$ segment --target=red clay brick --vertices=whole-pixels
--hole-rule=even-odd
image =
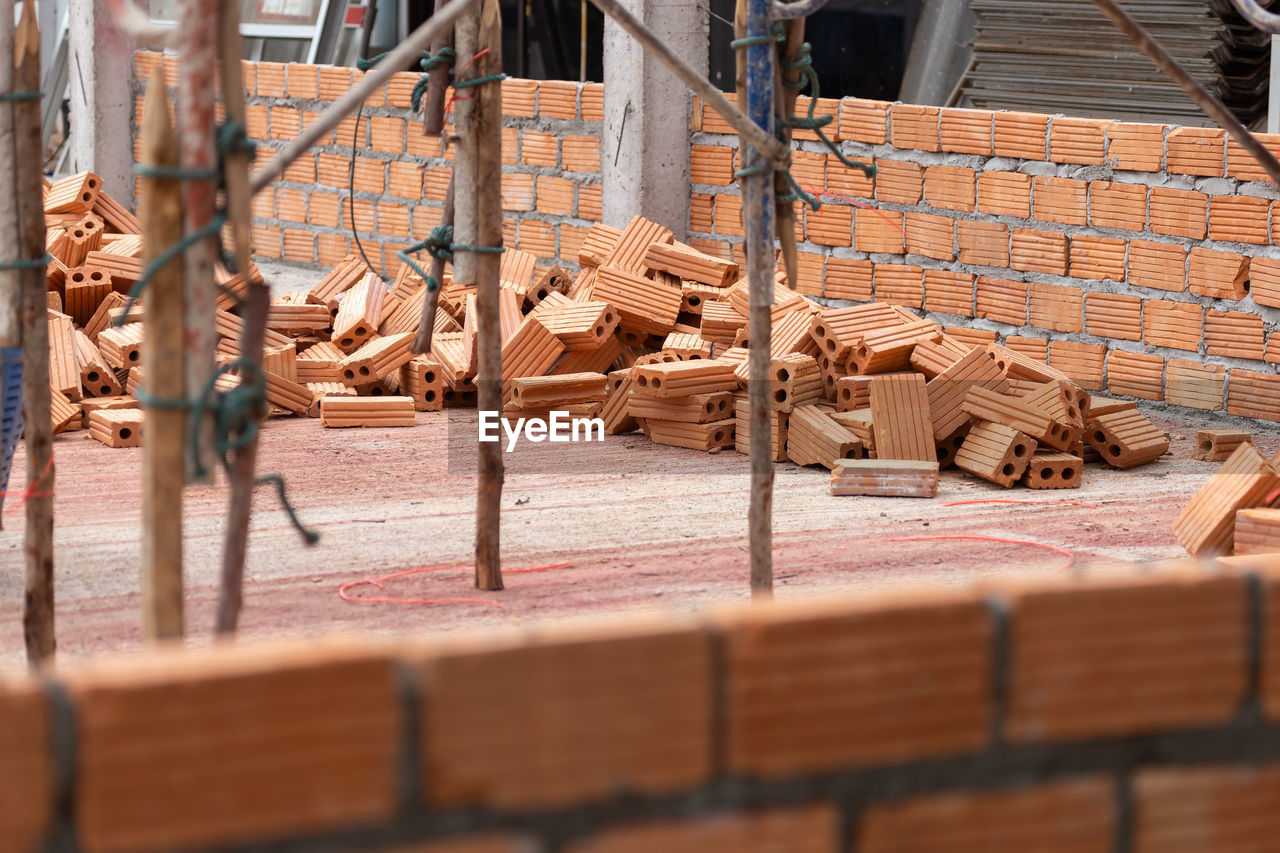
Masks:
[[[1032,337],[1011,334],[1006,337],[1004,344],[1006,348],[1039,362],[1047,364],[1048,360],[1048,340],[1044,338]]]
[[[1129,243],[1128,276],[1129,282],[1137,286],[1179,292],[1186,290],[1187,250],[1181,244],[1134,240]]]
[[[859,302],[871,301],[873,297],[873,265],[871,261],[833,257],[827,259],[824,296],[833,299],[841,299]]]
[[[283,256],[286,260],[304,263],[315,263],[315,233],[308,230],[286,228],[283,234]]]
[[[1090,391],[1102,391],[1104,387],[1104,373],[1107,348],[1103,345],[1099,345],[1057,340],[1052,342],[1050,349],[1050,365],[1063,372],[1083,388]]]
[[[1208,197],[1202,192],[1157,187],[1150,190],[1150,225],[1152,232],[1202,240],[1207,234],[1206,214]]]
[[[1030,217],[1031,205],[1030,205],[1032,181],[1031,176],[1018,173],[991,171],[985,171],[980,174],[978,181],[978,208],[980,212],[997,215],[1004,215],[1022,218]]]
[[[1163,159],[1165,125],[1113,122],[1107,126],[1108,143],[1107,162],[1115,169],[1150,172],[1160,172]]]
[[[1249,853],[1271,849],[1280,830],[1280,812],[1273,805],[1280,796],[1280,768],[1273,763],[1259,766],[1208,766],[1152,768],[1138,772],[1132,782],[1135,811],[1133,853]]]
[[[1239,311],[1220,311],[1208,308],[1204,318],[1204,337],[1207,354],[1247,359],[1262,360],[1265,346],[1263,322],[1261,316]]]
[[[975,277],[970,274],[951,271],[929,269],[924,272],[925,304],[926,310],[968,317],[972,317],[975,288]]]
[[[1097,292],[1086,293],[1086,328],[1088,333],[1100,337],[1137,341],[1142,339],[1142,300],[1137,297],[1120,294],[1112,294]]]
[[[805,191],[813,193],[820,192],[826,181],[826,157],[821,154],[810,152],[797,151],[792,153],[792,163],[791,168],[792,176]]]
[[[990,156],[992,149],[993,112],[986,110],[949,108],[941,110],[940,125],[940,139],[942,151]]]
[[[550,167],[556,166],[558,159],[558,139],[554,134],[533,130],[521,130],[520,135],[520,161],[528,165]]]
[[[578,198],[576,214],[578,218],[594,221],[599,221],[603,218],[602,207],[602,185],[598,183],[584,183],[578,185]]]
[[[1027,319],[1028,283],[982,276],[977,279],[976,303],[977,309],[977,317],[1016,326],[1026,325]]]
[[[868,198],[873,197],[875,190],[875,179],[865,175],[859,170],[846,167],[833,155],[825,155],[826,161],[826,180],[825,189],[827,193],[838,196]]]
[[[1273,421],[1280,420],[1280,375],[1270,374],[1234,368],[1229,375],[1227,411],[1231,414]]]
[[[911,205],[916,204],[922,199],[923,186],[923,170],[919,165],[911,162],[877,159],[876,164],[878,172],[875,181],[876,197],[879,201]]]
[[[1271,203],[1268,199],[1239,196],[1218,196],[1210,199],[1209,216],[1209,235],[1211,240],[1234,242],[1243,242],[1264,245],[1270,242],[1268,221]]]
[[[624,825],[605,829],[598,835],[567,845],[564,849],[566,853],[706,853],[710,851],[731,851],[741,853],[835,853],[843,848],[840,841],[840,822],[836,810],[827,804],[795,809],[729,813],[658,823]]]
[[[978,598],[963,594],[923,593],[827,604],[809,603],[737,610],[734,615],[721,617],[727,737],[725,762],[729,773],[778,779],[806,773],[966,753],[982,748],[988,742],[991,622],[990,612]],[[888,671],[914,674],[906,679],[883,678]]]
[[[480,833],[419,844],[399,845],[388,848],[379,848],[368,853],[526,853],[537,848],[531,839],[503,834]]]
[[[690,181],[696,183],[727,186],[733,183],[735,149],[728,147],[696,145],[691,147],[690,160]]]
[[[1225,723],[1239,711],[1247,682],[1247,616],[1245,583],[1241,577],[1188,576],[1147,580],[1096,580],[1087,588],[1045,589],[1017,594],[1011,597],[1010,674],[1006,730],[1012,740],[1028,741],[1102,737],[1211,726]]]
[[[921,308],[923,304],[923,271],[920,267],[896,264],[875,264],[874,273],[875,297],[877,301],[913,308]]]
[[[1001,223],[989,222],[977,220],[958,220],[957,225],[957,238],[959,249],[959,259],[960,263],[999,267],[1007,267],[1009,263],[1010,230],[1008,226]]]
[[[1250,292],[1253,300],[1259,304],[1271,307],[1280,307],[1280,259],[1255,256],[1250,260]]]
[[[563,166],[566,172],[600,172],[600,139],[594,136],[568,135],[562,138],[561,146]]]
[[[1093,181],[1089,183],[1090,197],[1090,224],[1099,227],[1107,227],[1138,231],[1144,230],[1146,223],[1146,212],[1147,188],[1140,184],[1128,184],[1115,182]]]
[[[1074,277],[1118,281],[1125,281],[1126,242],[1122,239],[1082,236],[1073,236],[1071,240],[1070,253],[1070,275]]]
[[[1047,115],[1021,112],[995,112],[994,117],[994,142],[993,149],[996,156],[1035,160],[1046,160]]]
[[[690,214],[689,229],[694,232],[703,233],[710,233],[712,229],[713,203],[713,196],[708,194],[692,193],[690,201]]]
[[[538,95],[538,115],[558,119],[571,120],[577,118],[577,100],[578,84],[571,81],[544,80],[539,82]]]
[[[825,204],[816,211],[808,210],[805,215],[807,237],[811,242],[831,246],[850,246],[852,242],[852,207]]]
[[[1244,148],[1228,135],[1227,142],[1227,176],[1243,181],[1271,181],[1270,176]],[[1257,133],[1253,135],[1269,150],[1274,154],[1280,154],[1280,134]]]
[[[88,667],[65,676],[77,709],[78,768],[75,805],[78,837],[86,850],[100,853],[221,846],[390,821],[396,807],[395,763],[403,725],[393,660],[379,654],[327,644],[272,649],[226,648],[167,652]]]
[[[829,115],[833,120],[825,126],[824,132],[830,138],[831,134],[838,125],[838,114],[841,100],[829,98],[818,98],[814,105],[813,116],[818,119]],[[795,128],[792,133],[793,139],[799,140],[818,141],[817,131],[801,128]],[[795,114],[807,116],[812,98],[802,95],[797,98],[795,106]]]
[[[905,235],[902,228],[903,216],[902,212],[873,210],[858,208],[855,213],[855,249],[866,252],[902,254],[905,246]]]
[[[317,99],[319,95],[317,69],[315,65],[297,64],[288,64],[287,69],[287,89],[290,97],[305,99]]]
[[[674,623],[644,620],[603,634],[591,629],[561,628],[547,630],[535,638],[481,638],[432,651],[423,665],[423,772],[426,802],[443,807],[480,806],[499,810],[565,806],[624,792],[653,795],[679,792],[704,782],[710,775],[711,674],[709,637],[700,630]],[[655,659],[666,663],[654,670]]]
[[[0,679],[0,849],[20,851],[38,850],[37,841],[47,834],[53,823],[53,775],[49,709],[40,687],[24,679]]]
[[[1067,238],[1064,233],[1026,229],[1015,229],[1012,236],[1011,255],[1011,266],[1017,270],[1043,272],[1060,275],[1065,275],[1067,271]]]
[[[1269,336],[1266,350],[1264,354],[1264,359],[1269,363],[1275,364],[1280,363],[1280,332],[1272,332]]]
[[[501,82],[502,107],[504,116],[526,117],[531,118],[536,115],[535,104],[538,86],[538,81],[525,79],[509,78]]]
[[[1249,277],[1249,257],[1234,253],[1217,251],[1198,247],[1191,250],[1188,278],[1189,289],[1195,293],[1220,299],[1239,300],[1246,296]]]
[[[1166,366],[1165,401],[1169,404],[1216,411],[1222,407],[1225,382],[1225,368],[1221,365],[1209,365],[1198,361],[1170,358]]]
[[[873,803],[863,815],[858,827],[855,849],[860,853],[905,853],[910,850],[933,853],[967,853],[971,851],[1025,851],[1034,849],[1040,853],[1111,853],[1117,824],[1115,782],[1101,775],[1087,778],[998,790],[970,790],[927,795],[891,803]]]
[[[966,212],[973,212],[976,198],[975,173],[971,168],[937,165],[925,168],[925,183],[924,194],[926,202],[935,207]]]
[[[536,180],[537,212],[553,215],[572,215],[574,208],[574,182],[568,179],[546,175],[539,175]]]
[[[261,61],[256,64],[256,80],[257,88],[256,93],[259,97],[282,98],[287,95],[286,74],[286,64],[279,62],[271,62]]]
[[[1162,388],[1164,361],[1160,356],[1151,354],[1131,353],[1112,349],[1108,356],[1108,392],[1114,395],[1135,397],[1151,400],[1159,400],[1163,398]]]
[[[552,259],[556,257],[555,244],[555,227],[547,223],[528,219],[519,222],[518,236],[516,243],[517,248],[530,253],[541,259]]]
[[[1059,116],[1052,120],[1050,131],[1050,158],[1053,162],[1088,165],[1100,165],[1104,163],[1105,133],[1109,121],[1102,119],[1068,118]]]
[[[502,175],[501,182],[502,207],[504,211],[530,211],[534,209],[535,199],[534,176],[529,174],[507,172]]]
[[[743,236],[743,228],[741,210],[741,197],[737,195],[720,194],[715,196],[714,211],[714,231],[718,234],[733,236]]]
[[[1034,190],[1035,218],[1044,221],[1083,226],[1086,222],[1087,182],[1080,180],[1039,176],[1034,179]]]
[[[1038,283],[1031,283],[1030,288],[1030,324],[1036,327],[1071,333],[1082,331],[1083,292],[1079,288]]]
[[[917,254],[941,260],[951,261],[955,260],[954,237],[954,220],[948,217],[908,211],[905,218],[906,242],[906,251],[910,254]]]
[[[853,98],[843,98],[840,103],[837,134],[836,139],[847,140],[876,144],[883,144],[887,141],[886,128],[890,102]]]
[[[1201,176],[1223,176],[1225,172],[1225,131],[1219,128],[1174,127],[1169,133],[1166,140],[1166,171],[1172,174],[1187,174]]]
[[[1146,299],[1144,303],[1144,342],[1150,345],[1197,352],[1202,335],[1203,310],[1199,304],[1174,302],[1157,299]]]
[[[582,120],[588,122],[599,122],[603,120],[603,104],[604,88],[602,83],[588,83],[582,87],[580,94],[580,111]]]
[[[939,129],[939,111],[937,107],[900,104],[893,104],[890,110],[890,132],[891,144],[897,148],[936,152],[940,150]]]

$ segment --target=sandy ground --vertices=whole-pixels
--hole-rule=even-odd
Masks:
[[[503,558],[508,569],[568,562],[562,569],[508,575],[506,591],[480,594],[471,585],[469,568],[418,574],[349,590],[353,598],[480,599],[446,604],[348,603],[338,595],[342,584],[428,566],[470,566],[473,546],[475,489],[474,410],[419,413],[415,429],[326,430],[315,419],[279,418],[265,424],[259,470],[283,473],[303,521],[320,532],[320,544],[306,548],[268,487],[255,496],[241,634],[252,639],[348,630],[370,635],[415,634],[630,611],[685,611],[748,597],[746,531],[749,460],[733,451],[711,454],[651,444],[640,434],[612,437],[601,443],[523,444],[505,458],[508,470],[503,498]],[[779,600],[901,585],[958,585],[997,575],[1057,573],[1067,561],[1062,555],[1029,546],[967,541],[894,542],[897,537],[980,535],[1029,540],[1070,551],[1079,570],[1116,560],[1135,561],[1183,556],[1168,527],[1175,514],[1217,466],[1190,459],[1196,428],[1241,427],[1239,419],[1152,407],[1145,410],[1174,437],[1172,452],[1154,464],[1128,472],[1086,466],[1084,488],[1068,491],[1005,490],[948,470],[935,500],[830,497],[825,470],[778,464],[774,504],[775,588]],[[81,658],[140,646],[141,450],[103,447],[81,431],[56,437],[56,579],[59,652],[65,659]],[[207,643],[212,630],[227,492],[221,476],[213,485],[188,487],[185,498],[187,612],[190,643]],[[0,670],[22,667],[22,512],[10,501],[0,533]],[[1280,427],[1250,423],[1256,445],[1269,455],[1280,443]],[[949,501],[985,500],[1078,501],[1089,506],[985,504],[946,506]],[[25,464],[19,449],[11,491],[20,491]]]

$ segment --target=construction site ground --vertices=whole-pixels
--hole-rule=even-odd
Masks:
[[[531,625],[581,616],[643,611],[689,611],[748,598],[747,508],[750,477],[748,457],[731,451],[708,453],[653,444],[640,433],[609,437],[602,443],[520,444],[506,459],[501,552],[507,569],[569,563],[540,573],[509,573],[504,592],[479,592],[471,583],[475,497],[475,410],[418,413],[415,428],[325,429],[313,418],[272,418],[264,425],[258,471],[283,474],[302,520],[320,533],[319,545],[305,547],[270,487],[259,487],[255,498],[241,635],[249,640],[345,631],[367,635],[418,634],[509,624]],[[937,499],[831,497],[827,470],[783,464],[775,466],[774,563],[776,596],[782,600],[893,586],[962,585],[995,575],[1060,573],[1068,558],[1046,549],[988,541],[892,541],[903,537],[986,536],[1037,542],[1071,552],[1077,571],[1112,563],[1184,556],[1169,528],[1178,511],[1218,466],[1192,459],[1196,429],[1249,429],[1259,450],[1270,456],[1280,444],[1280,426],[1145,404],[1142,409],[1173,438],[1170,454],[1150,465],[1124,472],[1087,464],[1082,489],[1057,491],[1006,490],[953,470],[944,471]],[[141,449],[110,449],[77,430],[56,437],[55,557],[59,654],[72,660],[140,646]],[[214,484],[189,486],[185,495],[187,632],[193,644],[210,642],[217,599],[227,489],[220,473]],[[11,497],[4,508],[0,547],[0,670],[22,667],[23,560],[21,504]],[[422,573],[349,589],[352,598],[480,599],[453,603],[349,603],[338,594],[342,584],[428,566],[460,566],[459,570]],[[952,501],[1075,501],[1085,505],[988,503],[947,506]],[[22,491],[25,461],[19,448],[9,493]]]

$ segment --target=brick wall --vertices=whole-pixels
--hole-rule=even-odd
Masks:
[[[1230,557],[1212,570],[1169,564],[1141,574],[1043,580],[975,591],[937,590],[717,611],[700,617],[667,617],[383,645],[311,641],[305,645],[168,651],[62,668],[42,680],[0,679],[0,850],[61,849],[72,836],[84,851],[335,850],[429,853],[969,853],[1168,853],[1272,850],[1280,822],[1280,560]]]
[[[921,310],[947,326],[966,326],[1061,368],[1088,389],[1280,421],[1280,334],[1280,209],[1272,220],[1277,191],[1254,161],[1220,130],[1135,124],[1022,113],[943,109],[854,99],[822,100],[816,112],[837,117],[828,128],[844,154],[877,163],[880,175],[872,181],[842,166],[809,132],[801,132],[792,174],[810,191],[825,193],[822,210],[801,212],[800,290],[830,299],[893,302]],[[719,253],[741,252],[741,201],[732,177],[736,138],[717,115],[694,104],[692,243]],[[1280,148],[1280,138],[1264,137],[1265,144]]]
[[[365,103],[356,143],[354,218],[351,214],[348,174],[356,119],[348,117],[331,136],[290,167],[281,179],[254,198],[254,247],[257,255],[330,266],[356,250],[350,235],[353,220],[370,259],[392,275],[399,266],[394,251],[423,238],[437,224],[450,174],[451,148],[421,132],[421,114],[410,112],[410,98],[418,73],[400,73]],[[503,206],[505,242],[538,256],[542,264],[558,263],[575,269],[580,241],[601,215],[600,144],[604,89],[598,84],[510,79],[503,82],[504,128]],[[340,67],[246,61],[244,67],[249,137],[259,144],[258,160],[263,163],[351,85],[362,72]],[[135,55],[135,125],[140,125],[145,88],[156,64],[162,62],[170,87],[176,85],[175,57],[141,51]]]

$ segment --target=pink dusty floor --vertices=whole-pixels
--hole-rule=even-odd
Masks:
[[[508,469],[503,501],[503,556],[508,569],[568,561],[566,568],[510,576],[504,592],[478,593],[466,570],[430,573],[350,589],[352,597],[481,598],[502,604],[357,604],[339,598],[341,584],[425,566],[470,564],[473,544],[475,412],[420,413],[413,429],[328,430],[309,419],[273,419],[265,427],[259,470],[283,473],[303,520],[321,533],[320,544],[304,548],[269,488],[258,489],[250,546],[242,634],[250,639],[348,630],[366,634],[425,633],[622,611],[687,610],[748,597],[746,517],[749,476],[747,457],[731,452],[709,454],[651,444],[639,434],[609,438],[604,444],[524,444],[505,457]],[[775,578],[778,599],[899,585],[958,585],[994,575],[1059,572],[1066,559],[1050,551],[1008,544],[955,541],[893,542],[894,537],[982,535],[1031,540],[1070,551],[1078,565],[1182,556],[1168,523],[1217,466],[1190,460],[1195,428],[1230,425],[1209,416],[1152,412],[1153,419],[1174,436],[1173,456],[1129,473],[1088,465],[1083,489],[1068,491],[1007,490],[945,471],[937,500],[832,498],[824,469],[777,465],[774,510]],[[60,653],[71,659],[139,646],[140,450],[110,450],[77,431],[55,439],[57,627]],[[194,642],[208,641],[216,600],[226,488],[221,482],[187,488],[185,508],[188,633]],[[21,666],[22,511],[9,505],[0,534],[0,669]],[[946,507],[946,502],[982,499],[1085,501],[1086,506],[982,504]],[[1253,424],[1261,450],[1274,452],[1280,431]],[[20,450],[14,472],[25,471]]]

